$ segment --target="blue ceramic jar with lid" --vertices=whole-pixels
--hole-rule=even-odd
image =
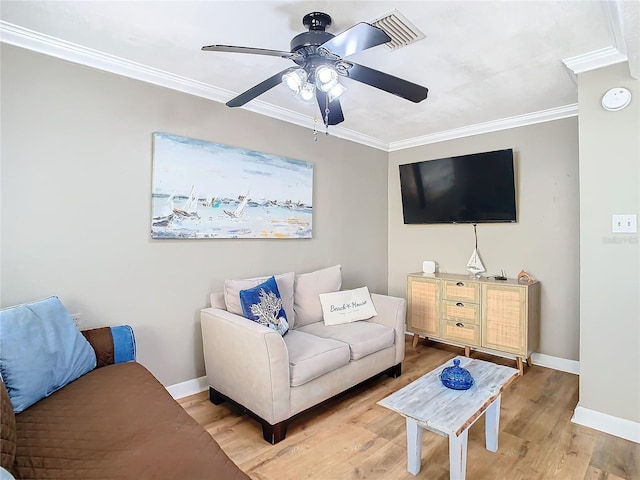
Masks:
[[[441,381],[446,387],[457,390],[465,390],[470,388],[474,383],[473,377],[467,369],[460,367],[460,360],[456,358],[453,360],[454,366],[444,368],[439,377]]]

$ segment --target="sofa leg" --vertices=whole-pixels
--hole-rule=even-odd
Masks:
[[[223,403],[225,399],[221,394],[211,387],[209,387],[209,398],[211,402],[215,405],[219,405]]]
[[[262,419],[261,424],[262,422],[263,437],[265,440],[273,445],[283,440],[286,436],[288,424],[288,420],[285,420],[274,425],[272,425]]]
[[[399,363],[392,367],[387,371],[387,375],[391,377],[392,378],[396,378],[400,376],[401,376],[402,370],[402,365],[403,364]]]

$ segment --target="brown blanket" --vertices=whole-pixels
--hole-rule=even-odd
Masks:
[[[205,479],[244,480],[249,479],[227,456],[213,439],[169,394],[150,372],[137,362],[111,365],[95,369],[16,416],[17,444],[15,469],[19,479],[110,479],[185,479],[192,480]]]

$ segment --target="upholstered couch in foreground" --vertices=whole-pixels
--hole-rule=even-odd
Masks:
[[[217,404],[229,399],[242,406],[261,422],[264,439],[274,444],[285,438],[289,420],[294,416],[370,378],[385,372],[393,376],[399,375],[404,354],[404,344],[406,301],[401,298],[375,294],[369,295],[377,314],[367,320],[335,325],[325,325],[319,295],[340,290],[342,281],[340,265],[298,276],[292,273],[275,276],[287,315],[290,330],[283,336],[273,329],[250,320],[238,313],[238,290],[259,284],[264,278],[225,282],[225,292],[211,295],[212,307],[201,310],[201,322],[207,379],[210,386],[210,400]]]
[[[2,447],[0,478],[9,478],[8,471],[18,479],[110,479],[188,479],[192,480],[207,479],[245,480],[249,478],[232,462],[206,430],[190,417],[146,368],[134,361],[135,347],[132,331],[127,327],[95,329],[83,332],[91,346],[79,337],[75,344],[85,351],[95,351],[87,372],[53,392],[43,391],[46,396],[29,405],[22,401],[29,386],[20,385],[10,357],[14,348],[11,329],[23,324],[20,317],[3,311],[0,345],[2,349],[0,370],[8,388],[2,383],[0,442]],[[45,357],[53,351],[59,330],[53,335],[43,334],[41,352],[30,352]],[[73,322],[70,317],[64,321],[72,322],[66,332],[73,335]],[[72,356],[60,352],[58,358]]]

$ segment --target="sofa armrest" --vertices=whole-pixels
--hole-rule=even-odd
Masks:
[[[406,300],[403,298],[372,293],[371,298],[377,313],[377,315],[366,321],[386,325],[395,329],[396,359],[395,363],[398,364],[403,361],[405,352],[405,333],[406,311]]]
[[[91,345],[96,355],[96,368],[117,363],[132,361],[136,361],[136,350],[135,337],[132,328],[128,325],[122,325],[118,326],[96,328],[80,331]]]
[[[289,357],[285,343],[280,334],[269,328],[240,316],[218,308],[201,309],[201,323],[206,373],[209,385],[219,392],[239,403],[271,424],[275,424],[290,417],[290,406],[289,402],[290,386]]]

